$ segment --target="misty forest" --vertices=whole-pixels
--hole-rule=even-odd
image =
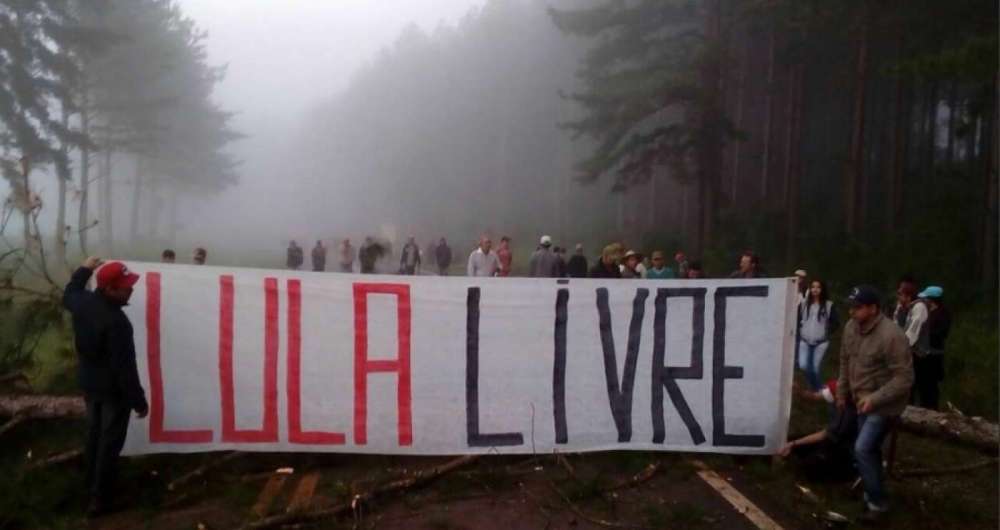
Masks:
[[[890,299],[901,276],[944,287],[955,320],[941,395],[960,411],[996,422],[998,410],[998,5],[987,0],[482,0],[456,18],[433,25],[405,24],[353,71],[326,71],[318,50],[312,69],[341,80],[338,90],[284,109],[289,96],[274,92],[267,103],[282,120],[240,120],[249,110],[220,97],[217,89],[228,77],[227,59],[209,55],[212,37],[176,0],[0,0],[0,377],[46,394],[74,393],[72,330],[60,304],[62,287],[85,256],[157,262],[163,249],[171,247],[185,264],[196,246],[208,249],[210,264],[281,269],[290,239],[308,248],[321,239],[332,249],[344,239],[380,238],[397,252],[411,235],[422,248],[445,236],[455,250],[457,272],[482,235],[513,238],[514,275],[525,275],[528,257],[543,233],[565,248],[581,244],[592,261],[610,241],[643,251],[683,252],[701,262],[708,278],[727,278],[746,249],[752,249],[770,276],[784,277],[801,268],[826,281],[838,305],[851,285],[873,283]],[[36,515],[6,518],[0,512],[0,528],[45,526]],[[996,525],[996,476],[992,477],[992,512],[968,521]]]

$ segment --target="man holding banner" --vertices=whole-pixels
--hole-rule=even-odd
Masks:
[[[912,361],[907,341],[901,330],[891,321],[881,315],[879,294],[872,287],[860,286],[853,288],[849,296],[851,321],[845,326],[840,355],[840,370],[837,388],[837,408],[844,411],[849,398],[855,405],[858,413],[858,436],[854,446],[854,455],[865,493],[865,511],[861,519],[876,520],[889,511],[882,470],[881,445],[892,424],[905,409],[913,381]]]
[[[133,409],[141,419],[147,415],[148,405],[138,375],[132,325],[122,309],[128,302],[139,275],[131,272],[121,262],[111,262],[101,267],[97,274],[97,290],[92,292],[86,289],[87,282],[101,263],[98,258],[90,257],[74,273],[64,292],[63,304],[72,314],[76,348],[79,358],[79,381],[84,394],[88,424],[88,434],[86,446],[86,480],[91,496],[88,512],[89,516],[99,515],[107,510],[117,469],[117,460],[125,442],[130,413]]]

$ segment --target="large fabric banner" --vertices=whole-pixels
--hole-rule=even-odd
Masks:
[[[794,333],[795,293],[791,279],[729,280],[633,280],[490,278],[364,275],[130,263],[142,275],[127,311],[135,329],[138,369],[151,406],[147,419],[131,419],[125,454],[226,450],[425,454],[573,452],[628,449],[764,454],[775,452],[785,439],[790,409]]]

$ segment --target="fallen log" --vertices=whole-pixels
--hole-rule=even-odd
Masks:
[[[30,470],[45,468],[75,461],[83,457],[84,453],[83,449],[75,449],[53,455],[46,458],[40,459],[29,464],[25,469]]]
[[[356,494],[351,501],[330,507],[306,512],[287,513],[268,517],[244,526],[248,530],[258,530],[305,522],[334,518],[357,511],[366,503],[376,498],[387,494],[422,486],[453,470],[466,466],[478,460],[481,455],[465,455],[449,461],[441,465],[416,472],[406,478],[392,481],[367,492]]]
[[[83,398],[74,396],[26,395],[0,395],[0,417],[22,417],[31,419],[84,418],[86,409]]]
[[[900,428],[912,433],[946,440],[995,454],[1000,448],[1000,425],[978,418],[952,413],[936,411],[912,406],[908,406],[901,415]]]

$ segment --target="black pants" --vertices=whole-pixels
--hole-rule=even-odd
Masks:
[[[86,471],[86,483],[92,497],[108,500],[112,494],[117,473],[117,462],[126,437],[130,413],[130,409],[123,407],[115,401],[107,398],[86,397],[88,428],[85,459]]]
[[[939,385],[944,375],[944,362],[943,355],[914,356],[913,361],[914,372],[913,403],[920,407],[937,410],[939,405]]]

